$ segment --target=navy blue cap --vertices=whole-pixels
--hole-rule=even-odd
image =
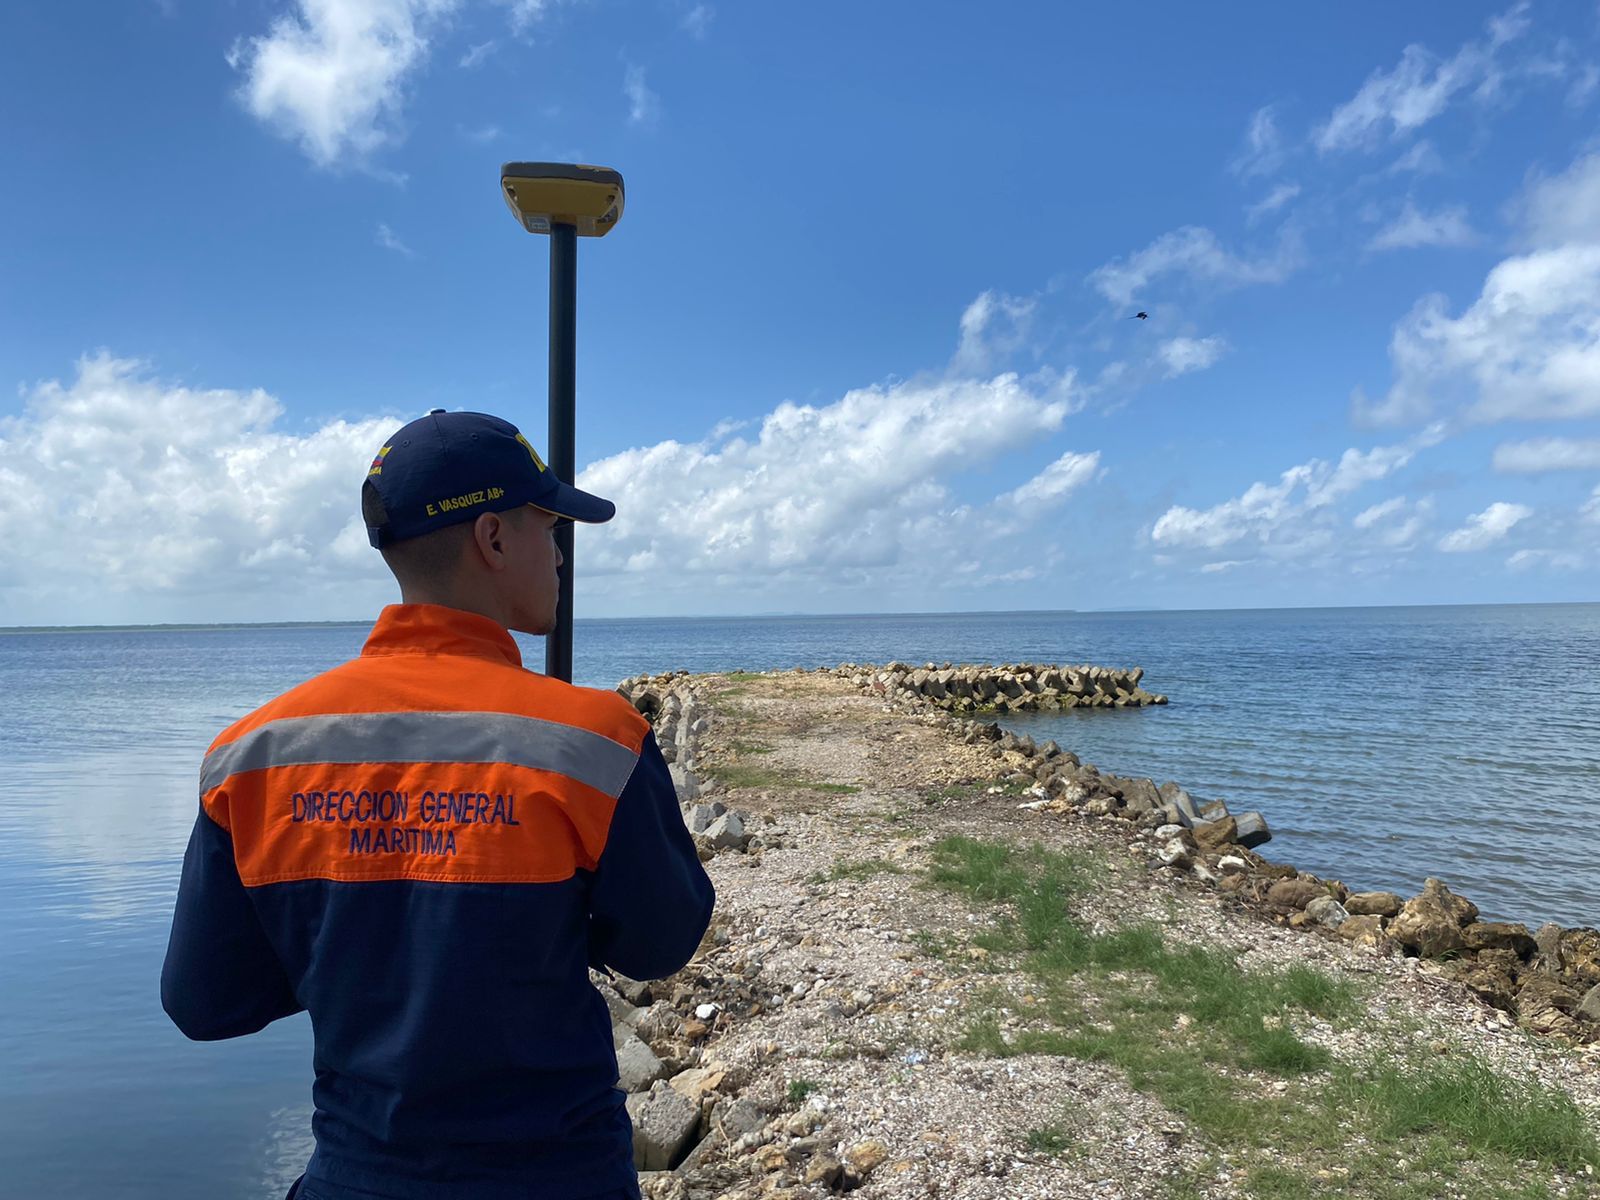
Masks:
[[[566,518],[589,523],[608,522],[615,514],[615,504],[560,481],[522,434],[511,423],[484,413],[435,411],[398,429],[384,444],[370,466],[366,482],[376,490],[387,519],[381,526],[368,526],[370,544],[379,548],[477,518],[481,514],[532,505]]]

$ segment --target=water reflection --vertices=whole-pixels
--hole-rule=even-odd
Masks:
[[[111,921],[169,910],[177,879],[177,870],[197,808],[198,761],[182,761],[191,756],[178,750],[168,754],[132,753],[76,755],[70,762],[23,763],[13,772],[13,784],[36,801],[26,805],[0,805],[0,844],[26,848],[27,858],[40,869],[43,892],[34,898],[48,909],[76,919]]]
[[[291,1184],[302,1174],[314,1148],[311,1122],[313,1107],[308,1103],[276,1109],[270,1116],[262,1137],[260,1186],[253,1194],[264,1200],[282,1200]]]

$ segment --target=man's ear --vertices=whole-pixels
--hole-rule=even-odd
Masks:
[[[480,514],[473,523],[473,539],[479,555],[491,570],[503,570],[506,564],[501,540],[505,533],[505,523],[499,514],[491,512]]]

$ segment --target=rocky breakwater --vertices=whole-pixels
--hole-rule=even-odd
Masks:
[[[1433,877],[1409,900],[1393,892],[1356,890],[1337,880],[1325,880],[1254,853],[1272,837],[1265,820],[1258,812],[1231,813],[1225,800],[1197,801],[1176,783],[1107,775],[1050,741],[1041,745],[991,723],[933,716],[967,743],[986,743],[1004,768],[999,783],[1026,792],[1018,808],[1042,814],[1073,814],[1131,824],[1134,846],[1157,868],[1218,891],[1290,928],[1318,932],[1415,963],[1414,969],[1455,978],[1509,1023],[1533,1032],[1583,1044],[1600,1042],[1600,930],[1547,923],[1532,931],[1521,923],[1480,921],[1478,907]]]
[[[726,929],[714,926],[687,967],[671,980],[648,982],[593,971],[590,978],[610,1008],[619,1073],[618,1086],[627,1094],[626,1107],[634,1126],[635,1165],[643,1174],[647,1196],[670,1196],[679,1177],[668,1172],[698,1169],[735,1142],[744,1150],[770,1140],[771,1112],[739,1095],[745,1080],[722,1063],[702,1061],[702,1045],[733,1016],[758,1012],[765,1000],[755,985],[760,963],[719,966],[730,940]],[[691,677],[681,672],[625,679],[616,689],[650,720],[673,779],[682,814],[703,862],[720,853],[744,854],[754,866],[765,848],[781,845],[785,830],[768,823],[757,832],[750,814],[731,809],[711,795],[716,784],[702,782],[696,770],[700,738],[710,730],[711,718]]]
[[[1140,686],[1144,668],[1119,669],[1095,666],[1062,666],[1043,664],[964,665],[927,663],[919,667],[892,661],[883,666],[847,663],[831,669],[831,673],[850,680],[854,685],[889,699],[937,708],[956,714],[977,714],[1048,711],[1077,708],[1132,707],[1167,704],[1167,696],[1148,692]]]

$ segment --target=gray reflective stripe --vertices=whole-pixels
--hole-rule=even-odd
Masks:
[[[448,763],[503,763],[560,773],[616,798],[627,783],[638,757],[635,752],[593,731],[535,718],[491,712],[386,712],[324,715],[274,720],[209,753],[202,764],[200,788],[202,797],[233,774],[270,767],[315,764],[429,762]]]

